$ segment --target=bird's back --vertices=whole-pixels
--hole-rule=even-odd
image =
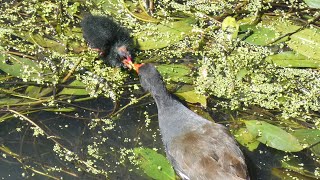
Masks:
[[[160,109],[159,115],[160,127],[163,139],[166,149],[168,157],[178,174],[184,179],[197,180],[219,180],[223,179],[230,180],[239,180],[248,178],[247,169],[243,155],[236,142],[231,136],[223,125],[211,122],[203,118],[190,110],[178,102],[172,107],[168,106]]]
[[[82,28],[83,32],[83,35],[87,42],[94,48],[98,48],[104,51],[107,47],[106,46],[116,40],[117,30],[118,32],[119,26],[119,25],[114,22],[111,18],[102,16],[94,16],[90,15],[85,17],[81,23]]]

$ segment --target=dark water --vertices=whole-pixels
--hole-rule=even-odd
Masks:
[[[72,151],[79,155],[80,158],[86,159],[87,154],[85,150],[87,146],[103,137],[109,137],[108,141],[99,147],[105,159],[96,164],[101,168],[113,172],[109,173],[110,179],[150,179],[139,170],[127,159],[121,164],[117,163],[121,157],[120,148],[146,147],[151,148],[157,148],[159,153],[164,154],[158,128],[157,115],[157,109],[151,97],[148,97],[138,103],[128,107],[115,118],[115,128],[111,130],[99,133],[99,127],[92,129],[87,128],[91,118],[106,116],[112,109],[114,105],[110,100],[104,98],[100,98],[78,104],[79,107],[91,108],[100,112],[92,112],[81,108],[77,108],[77,117],[73,117],[75,113],[68,113],[67,116],[44,111],[27,116],[34,121],[51,135],[57,137],[56,140]],[[59,177],[63,177],[63,179],[106,179],[102,176],[89,174],[90,173],[80,172],[75,168],[75,164],[61,160],[53,150],[54,143],[43,136],[36,138],[32,136],[33,132],[30,128],[29,124],[17,119],[13,119],[0,124],[0,142],[21,157],[21,163],[8,155],[5,157],[1,153],[0,160],[0,175],[1,179],[51,179],[33,172],[24,166],[31,166],[40,171],[45,172],[47,167],[60,167],[76,175],[70,175],[60,172],[51,173],[52,176]],[[275,167],[281,167],[280,161],[287,154],[265,146],[260,144],[259,148],[253,152],[249,152],[244,148],[244,153],[246,154],[252,179],[266,180],[271,179],[280,179],[271,175],[271,169]],[[150,126],[146,127],[144,111],[146,111],[151,119]],[[121,102],[122,106],[128,103],[128,99],[123,99]],[[16,127],[23,126],[20,132],[17,132]],[[110,147],[116,150],[110,153]],[[304,158],[302,153],[299,154],[300,158]],[[307,163],[307,157],[303,160]]]

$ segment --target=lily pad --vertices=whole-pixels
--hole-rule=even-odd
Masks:
[[[134,148],[134,152],[137,159],[138,159],[138,163],[139,165],[144,171],[148,176],[156,180],[165,180],[163,179],[170,180],[174,180],[175,178],[175,174],[173,169],[171,165],[166,158],[162,155],[151,149],[147,148]]]
[[[288,51],[282,53],[269,56],[266,59],[267,62],[275,64],[276,66],[285,67],[300,67],[319,68],[320,66],[320,60],[311,59],[301,54],[296,53],[292,51]]]
[[[250,133],[259,141],[262,143],[266,144],[266,145],[279,150],[290,152],[297,152],[302,150],[303,148],[300,144],[297,138],[285,131],[279,127],[273,125],[263,121],[251,120],[246,120],[245,123],[249,132]]]

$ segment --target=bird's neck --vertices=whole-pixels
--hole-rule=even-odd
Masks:
[[[156,85],[150,91],[153,97],[156,102],[158,109],[163,109],[161,108],[167,107],[172,105],[174,100],[173,99],[172,95],[170,94],[163,83],[160,83]]]

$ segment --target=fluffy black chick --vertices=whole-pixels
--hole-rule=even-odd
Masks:
[[[133,49],[133,45],[134,43],[129,33],[126,29],[113,21],[112,17],[87,15],[84,18],[81,23],[83,34],[84,39],[85,39],[90,47],[98,51],[101,59],[103,59],[105,63],[111,66],[116,67],[124,66],[123,61],[131,61],[132,57],[131,53]]]

